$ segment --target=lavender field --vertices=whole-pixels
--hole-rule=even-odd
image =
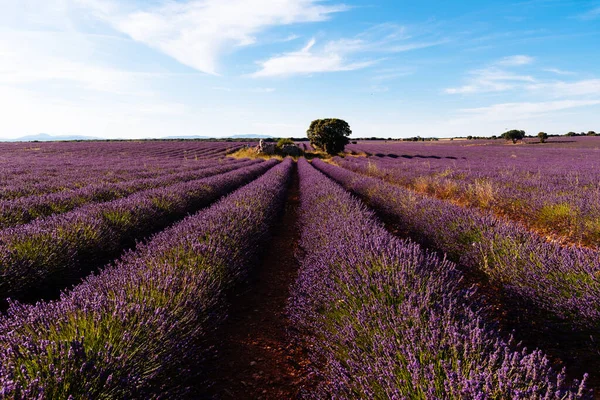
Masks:
[[[305,156],[249,158],[231,156],[258,143],[226,141],[141,141],[0,143],[0,399],[496,399],[593,399],[600,393],[600,137],[560,137],[545,143],[523,142],[517,145],[498,140],[418,142],[360,141],[346,146],[345,153],[326,158],[305,141],[298,146]]]

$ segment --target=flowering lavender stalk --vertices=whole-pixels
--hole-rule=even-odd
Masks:
[[[273,219],[282,209],[292,164],[289,158],[254,181],[205,210],[156,235],[153,239],[95,276],[91,276],[57,301],[32,305],[12,304],[6,317],[0,318],[0,396],[4,399],[95,398],[179,398],[186,390],[181,379],[192,377],[194,372],[201,370],[208,350],[204,341],[205,336],[223,317],[223,290],[246,273],[255,263],[259,252],[267,237]]]
[[[116,256],[125,247],[132,245],[133,238],[141,238],[159,230],[189,213],[194,212],[260,175],[276,164],[277,160],[270,160],[211,177],[139,192],[128,197],[110,202],[85,206],[73,211],[0,231],[0,296],[18,298],[24,294],[31,298],[33,288],[43,288],[51,282],[53,287],[62,287],[76,276],[80,276],[101,259]]]
[[[486,326],[471,299],[472,292],[461,290],[461,277],[453,264],[423,251],[414,243],[399,240],[387,232],[364,205],[301,159],[299,163],[301,204],[300,212],[301,246],[305,253],[289,305],[294,324],[305,337],[321,383],[315,392],[305,394],[311,398],[440,399],[500,399],[569,399],[589,396],[584,389],[585,379],[572,385],[566,384],[564,372],[555,372],[541,351],[513,350],[516,346],[501,339],[497,332]]]
[[[316,160],[312,164],[354,193],[364,197],[370,205],[397,220],[400,228],[424,243],[446,253],[450,259],[470,268],[484,272],[494,284],[501,286],[507,293],[537,306],[547,314],[564,320],[567,324],[597,330],[600,326],[600,252],[576,247],[567,247],[545,242],[542,238],[516,224],[498,218],[489,213],[462,207],[437,199],[424,196],[407,189],[388,184],[378,179],[368,177]]]

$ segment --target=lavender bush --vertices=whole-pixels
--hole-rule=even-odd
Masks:
[[[110,202],[85,206],[69,212],[0,231],[0,296],[18,298],[26,294],[29,298],[39,298],[39,293],[32,293],[32,289],[48,286],[59,288],[76,276],[86,272],[97,260],[117,256],[123,248],[132,245],[133,240],[157,231],[187,214],[198,210],[240,186],[251,181],[275,165],[278,161],[270,160],[211,177],[138,192],[128,197]]]
[[[90,185],[105,183],[116,183],[136,179],[157,177],[166,173],[175,173],[195,168],[205,161],[218,161],[227,153],[242,146],[244,143],[202,142],[95,142],[73,143],[0,143],[0,152],[3,162],[0,166],[0,199],[6,200],[22,197],[74,190]]]
[[[167,173],[158,177],[135,179],[117,183],[107,183],[96,185],[89,185],[79,189],[18,198],[11,200],[0,200],[0,229],[27,223],[38,218],[67,212],[87,204],[98,202],[105,202],[125,197],[139,191],[159,187],[169,186],[179,182],[185,182],[223,173],[230,171],[234,169],[259,162],[258,160],[251,160],[231,161],[215,164],[214,159],[202,164],[196,164],[193,168],[175,173]]]
[[[594,250],[548,243],[540,237],[518,225],[499,219],[492,214],[458,206],[448,202],[424,196],[404,188],[388,184],[378,179],[361,175],[315,159],[313,165],[350,190],[366,199],[373,207],[394,218],[401,229],[428,245],[447,254],[453,260],[463,265],[485,273],[492,283],[498,285],[508,293],[536,305],[547,314],[563,319],[567,324],[597,330],[600,326],[600,253]]]
[[[35,305],[12,304],[6,317],[0,318],[0,397],[7,399],[96,398],[178,398],[187,391],[184,383],[200,371],[208,350],[203,338],[223,317],[223,290],[244,275],[252,267],[269,231],[273,218],[282,208],[293,162],[289,159],[270,170],[266,174],[205,210],[160,233],[147,243],[95,276],[90,276],[73,290],[54,302],[41,302]]]
[[[308,339],[308,347],[321,383],[316,391],[304,394],[309,398],[442,399],[501,399],[565,399],[589,397],[584,388],[584,381],[570,385],[565,382],[564,372],[555,372],[541,351],[517,350],[486,325],[471,300],[472,292],[461,290],[460,276],[453,264],[422,251],[416,244],[394,238],[360,202],[301,159],[299,163],[301,199],[301,246],[305,255],[301,261],[301,269],[290,300],[290,310],[294,324]]]
[[[336,158],[335,162],[344,167],[360,173],[380,178],[441,199],[447,199],[463,205],[481,208],[520,222],[544,235],[550,236],[553,240],[581,244],[596,248],[600,242],[600,185],[598,148],[569,148],[562,144],[560,148],[549,145],[515,146],[477,146],[410,144],[389,144],[354,145],[354,149],[361,148],[377,156]],[[593,138],[598,145],[600,140]]]

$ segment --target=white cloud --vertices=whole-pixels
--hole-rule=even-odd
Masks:
[[[125,71],[90,60],[93,56],[93,43],[81,35],[64,32],[41,32],[37,31],[29,32],[3,31],[0,37],[0,84],[9,85],[50,82],[55,83],[67,83],[83,89],[121,94],[130,93],[142,90],[139,85],[135,86],[135,81],[140,78],[158,76],[159,74]]]
[[[521,90],[521,93],[534,94],[542,94],[546,97],[564,98],[569,97],[594,96],[600,93],[600,79],[590,79],[570,82],[554,80],[546,80],[529,75],[521,75],[511,72],[506,68],[499,67],[526,65],[534,60],[528,56],[513,56],[504,58],[491,64],[490,67],[469,72],[470,77],[466,85],[444,89],[446,94],[472,94],[494,92],[500,92],[512,90]],[[541,70],[559,75],[574,75],[574,73],[554,68],[545,68]]]
[[[99,15],[117,29],[135,40],[158,50],[186,65],[209,74],[218,74],[218,60],[223,53],[237,46],[246,46],[257,42],[256,35],[272,26],[324,21],[330,18],[331,14],[348,10],[346,5],[326,5],[317,0],[195,0],[184,2],[165,2],[158,7],[130,12],[105,7],[106,3],[95,0],[80,0],[92,5]]]
[[[570,71],[567,71],[556,68],[545,68],[544,71],[553,73],[559,75],[575,75],[575,73]]]
[[[334,49],[328,48],[318,51],[314,51],[313,48],[316,43],[316,39],[311,39],[306,46],[299,51],[288,53],[273,57],[260,63],[261,69],[250,76],[257,77],[282,77],[296,75],[305,75],[315,73],[358,70],[372,65],[377,61],[371,60],[356,62],[349,62],[344,55],[344,50],[338,46]]]
[[[300,36],[295,34],[291,34],[286,37],[282,39],[278,40],[278,42],[288,42],[293,41],[300,38]]]
[[[409,76],[414,74],[414,70],[409,68],[386,68],[375,71],[375,75],[370,79],[376,82],[381,82],[394,80],[398,78]]]
[[[469,72],[471,76],[468,84],[463,86],[444,89],[447,94],[468,94],[492,92],[499,92],[513,89],[524,82],[536,82],[532,76],[514,74],[494,67]]]
[[[592,100],[565,100],[545,102],[521,102],[496,104],[491,106],[465,109],[459,111],[470,119],[474,119],[494,121],[503,120],[511,121],[527,119],[527,118],[569,109],[589,106],[600,105],[600,99],[594,99]]]
[[[466,85],[445,89],[444,92],[448,94],[469,94],[495,92],[500,92],[514,89],[521,86],[522,82],[536,82],[535,78],[529,75],[520,75],[507,71],[505,67],[514,67],[526,65],[532,63],[534,59],[532,57],[524,55],[516,55],[503,58],[492,63],[486,68],[475,70],[469,72],[470,77]]]
[[[322,72],[331,72],[356,70],[368,67],[378,63],[381,59],[373,58],[373,54],[385,55],[419,49],[438,45],[447,42],[447,39],[437,40],[427,40],[411,42],[406,41],[412,37],[406,35],[406,28],[393,24],[379,24],[353,37],[327,41],[324,45],[317,47],[315,38],[311,39],[304,48],[299,51],[290,52],[277,55],[258,63],[262,68],[250,76],[256,77],[301,75]],[[369,55],[368,59],[356,57],[360,54]]]
[[[572,82],[562,82],[564,81],[539,83],[526,86],[526,89],[533,91],[540,91],[547,95],[550,95],[556,97],[563,97],[592,95],[597,96],[600,92],[600,79],[591,79],[587,80],[584,80]]]
[[[498,61],[496,64],[502,66],[520,66],[530,64],[534,61],[534,58],[526,55],[516,55],[512,56],[506,57]]]

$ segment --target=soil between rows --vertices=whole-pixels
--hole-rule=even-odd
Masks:
[[[285,312],[290,288],[296,278],[299,266],[295,255],[299,240],[299,233],[297,223],[299,203],[299,189],[297,167],[294,166],[292,182],[288,192],[283,216],[273,228],[273,234],[265,254],[249,281],[239,285],[228,296],[230,306],[227,319],[218,330],[215,345],[217,353],[216,360],[207,377],[209,381],[216,383],[204,393],[205,398],[224,399],[295,399],[307,380],[307,369],[309,362],[302,349],[294,344],[288,335],[289,322]]]

